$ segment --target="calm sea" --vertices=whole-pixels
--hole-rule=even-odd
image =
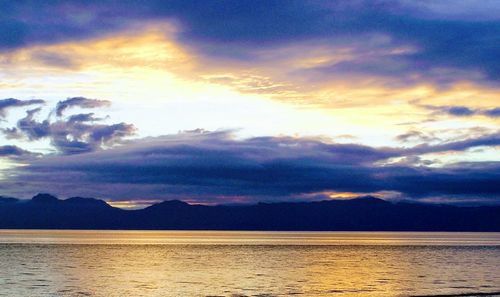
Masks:
[[[0,230],[0,296],[256,296],[422,296],[488,293],[500,291],[500,233],[416,233],[364,232],[259,232],[179,231],[56,231],[34,230]]]

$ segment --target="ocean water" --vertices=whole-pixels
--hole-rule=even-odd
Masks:
[[[178,231],[60,231],[38,230],[0,230],[0,296],[256,296],[427,296],[490,293],[494,296],[500,296],[500,276],[500,233],[401,233],[379,232],[260,232]]]

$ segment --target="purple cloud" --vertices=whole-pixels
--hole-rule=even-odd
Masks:
[[[26,139],[30,141],[34,141],[42,139],[49,139],[51,144],[59,153],[66,154],[74,154],[94,151],[120,143],[126,137],[134,134],[136,129],[132,124],[123,123],[111,124],[103,124],[98,122],[104,119],[95,117],[93,113],[71,115],[67,118],[61,118],[62,112],[69,108],[76,106],[84,108],[93,108],[105,106],[109,106],[111,102],[104,100],[89,99],[81,97],[74,97],[57,103],[56,111],[59,116],[56,121],[51,121],[50,117],[41,121],[34,118],[40,112],[41,108],[32,109],[26,111],[26,116],[18,121],[15,127],[0,129],[7,139]]]
[[[424,104],[415,104],[419,107],[429,110],[433,111],[437,114],[443,114],[460,117],[466,117],[478,115],[481,115],[489,117],[494,118],[500,117],[500,109],[499,107],[487,109],[476,108],[472,108],[464,106],[439,106]]]
[[[13,98],[9,98],[5,99],[0,99],[0,118],[5,117],[7,109],[9,109],[15,107],[21,107],[40,104],[44,104],[45,102],[46,101],[40,99],[22,100],[17,99]]]
[[[379,161],[394,157],[401,157],[430,152],[440,152],[465,149],[479,145],[499,145],[498,134],[489,143],[485,138],[433,146],[418,146],[414,148],[374,148],[361,145],[327,143],[313,138],[264,137],[236,140],[227,132],[211,133],[187,133],[176,135],[135,140],[116,148],[75,155],[49,157],[32,162],[27,166],[14,170],[12,182],[30,181],[26,188],[31,188],[35,192],[43,190],[64,195],[81,195],[105,197],[116,199],[160,199],[175,198],[194,201],[226,203],[234,200],[252,202],[264,200],[291,200],[308,196],[323,197],[318,194],[330,191],[364,193],[387,191],[398,192],[407,197],[417,199],[428,197],[449,196],[460,198],[475,198],[492,203],[499,197],[500,165],[496,162],[484,162],[453,164],[437,168],[406,165],[380,165]]]
[[[168,1],[84,1],[75,0],[62,3],[55,2],[7,1],[0,3],[0,11],[6,16],[0,20],[0,49],[8,50],[36,44],[51,44],[69,40],[78,40],[108,35],[151,21],[172,21],[178,25],[177,40],[196,50],[199,54],[214,58],[230,58],[258,62],[260,50],[315,41],[320,41],[327,45],[355,45],[355,51],[366,50],[375,54],[364,58],[321,66],[314,70],[323,76],[352,74],[383,77],[399,83],[410,84],[427,81],[442,85],[464,80],[495,83],[500,79],[500,63],[497,58],[500,54],[497,37],[500,33],[499,4],[488,2],[488,9],[481,9],[482,5],[467,6],[462,2],[445,5],[421,1],[417,3],[402,0],[354,1],[283,1],[279,0],[235,1],[194,1],[190,0]],[[61,65],[71,65],[71,61],[60,57],[41,56],[50,63]],[[85,18],[73,17],[74,12],[85,12]],[[365,42],[371,38],[379,40],[381,36],[384,42]],[[403,53],[396,50],[407,47],[414,49]],[[451,4],[454,8],[452,13],[447,9]],[[306,74],[309,69],[302,69],[302,75]]]
[[[0,146],[0,158],[4,157],[19,158],[38,156],[40,155],[23,149],[17,146],[13,145],[2,145],[4,146]]]
[[[56,106],[56,115],[58,116],[62,116],[63,112],[67,109],[73,107],[88,108],[107,107],[111,105],[111,102],[107,100],[90,99],[83,97],[75,97],[60,101],[59,101]]]

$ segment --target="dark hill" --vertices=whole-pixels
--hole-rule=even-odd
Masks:
[[[500,206],[463,207],[410,203],[393,203],[372,197],[365,197],[349,200],[334,200],[314,202],[264,203],[245,206],[233,206],[221,205],[215,206],[193,205],[177,200],[166,201],[138,210],[124,210],[113,207],[99,199],[75,197],[63,200],[48,194],[38,194],[30,200],[22,200],[0,197],[0,228],[69,229],[154,229],[215,230],[312,230],[335,231],[500,231]]]
[[[14,203],[19,201],[19,200],[15,198],[7,197],[0,196],[0,204],[9,203]]]

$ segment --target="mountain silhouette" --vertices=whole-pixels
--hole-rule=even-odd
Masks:
[[[460,207],[456,206],[416,203],[394,203],[368,196],[347,200],[334,200],[311,202],[260,203],[253,205],[218,205],[214,206],[200,205],[193,205],[177,200],[164,201],[139,210],[125,210],[111,206],[101,199],[74,197],[63,200],[49,194],[38,194],[30,200],[23,200],[0,196],[0,228],[45,229],[99,229],[194,230],[250,230],[345,231],[500,231],[500,206]]]

